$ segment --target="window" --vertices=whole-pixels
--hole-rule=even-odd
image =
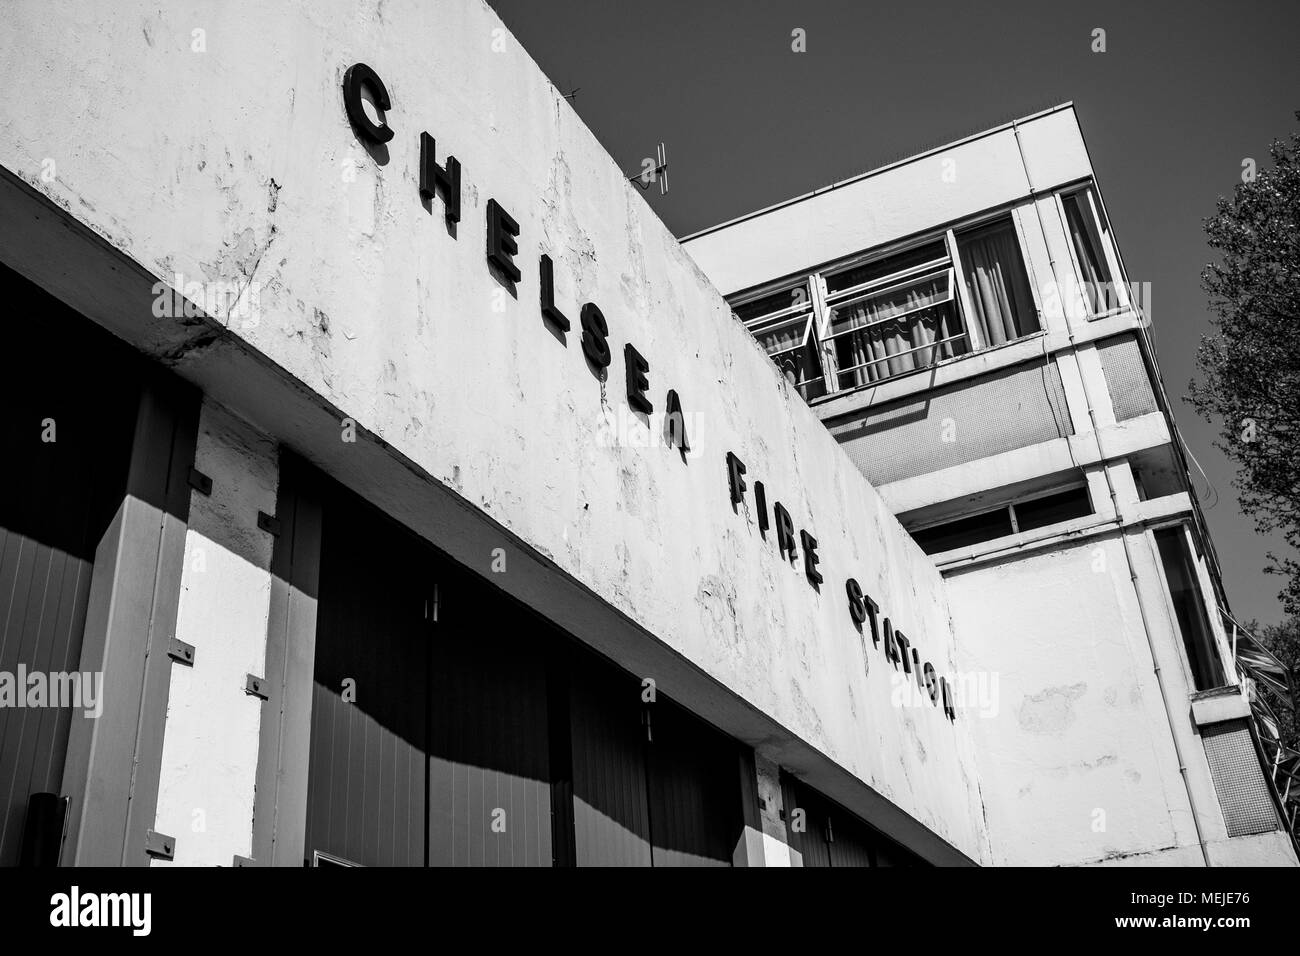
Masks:
[[[1206,690],[1222,686],[1225,680],[1202,597],[1186,533],[1182,525],[1156,530],[1154,534],[1178,630],[1181,634],[1196,690]]]
[[[1080,274],[1085,298],[1092,316],[1102,314],[1111,308],[1112,276],[1106,259],[1090,193],[1085,190],[1061,197],[1067,228]]]
[[[830,337],[835,347],[838,388],[849,389],[908,372],[970,350],[954,296],[954,268],[945,243],[940,240],[902,254],[852,268],[826,277],[827,305],[830,311]]]
[[[1038,318],[1014,226],[1009,216],[993,223],[959,235],[957,241],[971,313],[970,322],[978,326],[985,345],[999,345],[1039,330]]]
[[[1080,487],[1017,503],[1011,507],[1017,531],[1028,531],[1071,520],[1091,514],[1092,510],[1086,488]]]
[[[935,554],[969,546],[1020,532],[1034,530],[1088,515],[1093,513],[1086,487],[1081,485],[1073,488],[1019,501],[993,510],[912,531],[912,537],[926,554]]]
[[[815,327],[813,307],[806,280],[797,285],[767,294],[734,307],[736,314],[774,360],[787,379],[808,400],[821,396],[826,392]]]
[[[808,401],[833,392],[863,387],[969,353],[977,348],[999,345],[1038,331],[1040,324],[1013,220],[1009,214],[961,233],[943,232],[881,257],[859,256],[850,264],[806,277],[796,284],[734,300],[733,309]]]
[[[1013,528],[1010,518],[1010,508],[1004,507],[997,510],[944,523],[936,526],[912,532],[912,536],[925,553],[934,554],[968,546],[1012,534]]]

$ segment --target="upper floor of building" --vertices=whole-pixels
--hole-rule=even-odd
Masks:
[[[1130,281],[1097,186],[1074,108],[1067,103],[686,237],[684,246],[725,295],[736,313],[922,546],[937,557],[970,544],[1024,543],[1023,534],[1071,523],[1095,524],[1111,506],[1097,484],[1103,463],[1123,461],[1134,507],[1154,498],[1182,513],[1196,509],[1148,334],[1149,285]]]

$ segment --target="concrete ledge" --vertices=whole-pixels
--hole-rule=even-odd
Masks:
[[[1251,713],[1250,705],[1241,685],[1231,685],[1192,694],[1190,699],[1193,719],[1198,728],[1227,721],[1249,718]]]
[[[975,496],[987,491],[1046,476],[1072,471],[1129,455],[1141,450],[1169,444],[1171,437],[1162,412],[1153,412],[1128,421],[1099,428],[1100,438],[1092,432],[1045,441],[878,486],[876,490],[894,514],[900,515],[959,498]]]
[[[1074,343],[1066,331],[1041,331],[1022,338],[943,361],[925,370],[890,379],[875,385],[842,392],[819,399],[812,406],[819,418],[828,424],[860,415],[867,409],[910,397],[932,389],[957,383],[1025,363],[1041,361],[1045,353],[1049,356],[1141,328],[1142,318],[1130,308],[1092,320],[1087,325],[1076,328]]]

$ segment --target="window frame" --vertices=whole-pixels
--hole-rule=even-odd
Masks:
[[[1086,320],[1091,321],[1123,313],[1133,308],[1127,283],[1122,280],[1116,250],[1094,194],[1094,186],[1090,183],[1057,191],[1053,197],[1068,250],[1075,280],[1087,313]],[[1071,238],[1068,218],[1065,209],[1066,198],[1074,198],[1090,237],[1095,241],[1109,276],[1109,284],[1114,293],[1116,303],[1112,306],[1108,298],[1106,309],[1094,311],[1083,287],[1083,271],[1074,242]]]
[[[836,375],[845,374],[888,362],[899,357],[964,339],[970,342],[970,335],[960,311],[961,305],[954,286],[957,281],[952,257],[944,256],[829,295],[825,301],[829,331],[822,340],[833,346],[838,339],[903,319],[908,316],[951,302],[959,311],[963,329],[961,333],[852,366],[841,367],[836,360]],[[858,326],[848,327],[836,332],[831,317],[833,310],[855,304],[883,292],[905,286],[909,283],[945,274],[947,281],[947,297]]]
[[[727,303],[734,314],[781,372],[777,357],[806,348],[818,325],[817,302],[812,273],[792,280],[788,278],[760,287]],[[737,309],[762,299],[797,290],[802,287],[807,295],[807,300],[749,320],[740,318]],[[800,317],[806,318],[802,337],[799,344],[770,352],[757,336],[786,324],[791,324]],[[822,365],[821,375],[790,383],[808,401],[804,389],[809,385],[821,381],[826,395],[830,392],[824,354],[824,344],[819,334],[817,340],[817,352]]]
[[[1223,656],[1216,613],[1218,609],[1217,601],[1208,601],[1197,556],[1202,552],[1188,521],[1180,518],[1151,524],[1144,530],[1161,585],[1163,601],[1172,636],[1183,670],[1183,675],[1191,694],[1230,685],[1235,672],[1232,662]],[[1189,565],[1209,648],[1220,684],[1205,688],[1197,687],[1196,669],[1188,653],[1188,636],[1183,634],[1172,592],[1165,569],[1165,561],[1156,538],[1157,532],[1167,531],[1181,527],[1184,553]]]
[[[1098,514],[1086,476],[1064,482],[1050,484],[1042,488],[1016,496],[991,507],[980,508],[969,512],[959,512],[906,528],[909,536],[963,520],[1000,512],[1007,512],[1012,530],[1010,534],[987,539],[965,547],[980,547],[988,543],[1026,533],[1037,533],[1088,517],[1094,517]],[[1088,503],[1088,514],[1041,526],[1022,532],[1015,511],[1015,506],[1076,490],[1081,490]],[[931,557],[946,553],[946,551],[927,552]]]
[[[809,400],[803,389],[817,379],[812,378],[794,384],[809,404],[884,384],[964,358],[986,349],[1004,347],[1046,332],[1045,312],[1032,276],[1032,269],[1017,205],[995,207],[942,228],[921,233],[884,246],[863,250],[798,274],[768,282],[727,299],[734,314],[738,307],[804,284],[810,299],[812,320],[805,329],[802,348],[815,333],[817,354],[821,364],[822,394]],[[866,264],[886,260],[936,242],[943,242],[949,274],[949,298],[943,301],[952,303],[963,332],[898,354],[929,349],[965,338],[967,351],[912,370],[859,385],[840,387],[840,375],[867,366],[839,367],[834,339],[861,328],[834,333],[831,328],[831,311],[857,295],[874,288],[878,290],[902,281],[906,272],[916,274],[932,263],[925,263],[832,293],[827,291],[827,278]],[[1010,220],[1034,306],[1037,330],[993,347],[983,338],[977,324],[971,324],[972,305],[964,279],[958,233],[980,228],[1004,217]],[[755,320],[741,320],[751,335],[755,334]],[[770,358],[792,350],[788,349],[768,354]]]

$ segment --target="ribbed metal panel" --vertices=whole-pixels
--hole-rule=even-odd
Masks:
[[[800,784],[793,776],[783,772],[781,776],[782,802],[787,833],[791,848],[800,853],[803,867],[831,867],[831,858],[825,828],[828,815],[826,803],[812,789]]]
[[[1203,727],[1201,733],[1212,777],[1229,835],[1233,837],[1272,831],[1279,828],[1278,816],[1246,722],[1239,719]]]
[[[320,850],[363,865],[548,866],[553,862],[546,657],[555,640],[526,612],[407,533],[342,494],[326,505],[323,530],[308,801],[307,852]],[[356,701],[343,700],[345,681],[354,681]]]
[[[735,743],[683,709],[662,698],[649,708],[653,737],[650,747],[650,816],[654,866],[730,866],[743,828],[743,806],[737,771],[738,748]]]
[[[323,529],[308,793],[306,853],[318,850],[367,866],[421,866],[426,863],[426,760],[429,642],[414,553],[377,521],[368,521],[343,506],[327,509]],[[344,700],[345,689],[355,688],[355,701]]]
[[[578,866],[651,866],[650,828],[645,758],[646,739],[641,715],[640,684],[608,664],[583,656],[575,665],[571,701],[574,821],[576,860]]]
[[[324,503],[305,848],[364,865],[730,865],[743,829],[741,746],[671,701],[643,702],[641,681],[570,639],[350,496],[337,492]],[[355,688],[355,701],[344,700],[344,688]]]
[[[492,596],[466,586],[444,596],[434,634],[431,706],[429,825],[431,866],[550,866],[552,861],[545,642],[521,611],[497,597],[491,629],[483,629],[483,612]]]
[[[924,864],[919,858],[872,827],[860,818],[791,775],[782,773],[782,794],[787,830],[792,848],[800,852],[804,867],[845,867],[915,866]],[[796,810],[802,810],[806,829],[801,833],[792,829]]]
[[[830,424],[830,429],[855,464],[874,486],[947,468],[1074,433],[1056,363],[1039,361],[1020,365],[872,409],[859,418]]]
[[[1104,373],[1111,398],[1116,420],[1123,421],[1154,412],[1158,410],[1152,386],[1135,335],[1125,334],[1097,343],[1097,351]]]
[[[0,670],[16,676],[20,663],[28,673],[72,672],[78,667],[92,562],[0,528]],[[0,707],[0,794],[3,798],[4,817],[0,821],[0,865],[16,865],[20,851],[28,797],[33,792],[60,792],[72,709],[45,706],[41,708]]]
[[[134,377],[117,374],[126,365],[124,345],[50,298],[38,321],[16,321],[6,326],[6,341],[0,362],[0,445],[7,456],[0,470],[0,669],[16,677],[20,665],[26,673],[65,674],[80,670],[83,632],[96,546],[122,499],[139,397]],[[36,792],[60,793],[74,707],[37,707],[0,707],[0,866],[18,863],[29,795]],[[15,275],[0,266],[0,289],[9,297],[23,295]],[[46,419],[52,422],[54,441],[42,441]]]

